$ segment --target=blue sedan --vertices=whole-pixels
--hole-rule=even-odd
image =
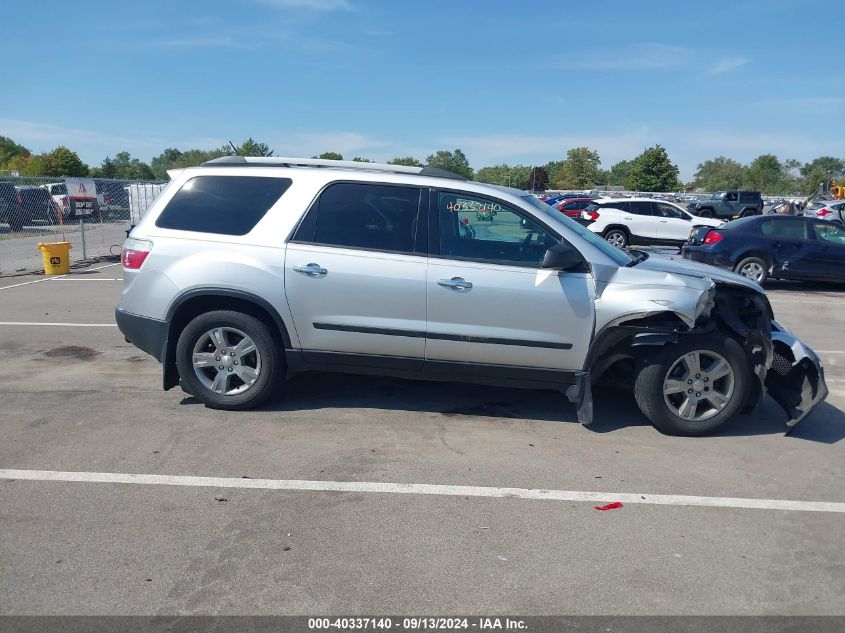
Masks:
[[[845,282],[845,226],[805,217],[767,215],[747,217],[730,222],[719,228],[698,227],[693,229],[688,240],[682,247],[683,258],[730,270],[763,284],[768,278]]]

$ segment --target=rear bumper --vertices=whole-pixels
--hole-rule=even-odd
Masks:
[[[688,260],[719,267],[728,270],[733,270],[734,265],[727,253],[714,252],[707,247],[689,245],[684,243],[681,250],[683,258]]]
[[[160,362],[164,360],[168,331],[168,322],[130,313],[123,310],[118,306],[115,310],[115,319],[119,329],[123,333],[126,340],[145,352],[151,355]]]

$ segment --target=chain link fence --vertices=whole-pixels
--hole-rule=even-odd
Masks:
[[[0,277],[30,274],[43,271],[41,254],[38,249],[38,243],[63,241],[71,243],[70,260],[72,268],[79,268],[107,259],[117,259],[128,230],[137,223],[167,183],[130,180],[114,180],[87,178],[40,177],[0,177]]]

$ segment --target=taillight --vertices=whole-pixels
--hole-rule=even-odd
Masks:
[[[833,213],[834,212],[830,210],[825,208],[823,208],[816,212],[816,216],[819,217],[825,217],[825,216]]]
[[[706,235],[703,241],[704,244],[714,244],[719,242],[723,240],[724,236],[720,233],[711,229]]]
[[[61,202],[62,206],[67,206],[69,202],[69,200],[68,196],[64,196],[61,198]]]
[[[599,213],[592,211],[581,211],[580,217],[585,220],[594,221],[599,218]]]
[[[149,241],[140,240],[129,238],[124,243],[121,254],[121,263],[125,269],[136,270],[140,268],[151,251],[153,244]]]

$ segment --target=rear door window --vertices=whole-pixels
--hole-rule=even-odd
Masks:
[[[625,200],[602,203],[596,207],[598,208],[617,209],[627,213],[631,212],[630,202]]]
[[[419,225],[421,193],[420,188],[370,183],[333,183],[326,188],[311,208],[294,236],[295,241],[348,248],[414,254]]]
[[[292,181],[286,178],[251,176],[197,176],[185,182],[164,209],[156,221],[156,226],[161,228],[228,235],[245,235],[250,232],[291,185]]]
[[[807,228],[807,224],[803,219],[791,219],[771,220],[762,223],[760,228],[763,235],[767,237],[789,239],[797,239],[802,240],[808,238]]]
[[[642,216],[649,216],[653,215],[653,203],[649,201],[631,201],[630,204],[631,213]]]

